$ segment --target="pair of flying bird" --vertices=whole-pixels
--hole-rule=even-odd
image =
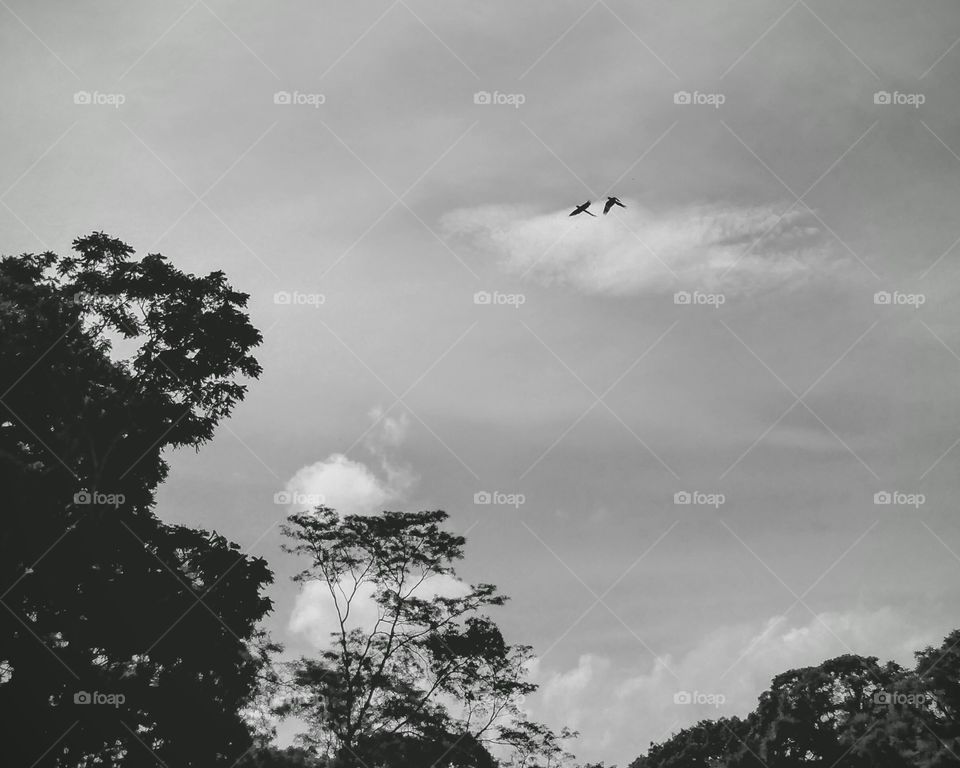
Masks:
[[[608,197],[603,209],[603,214],[606,215],[611,209],[615,205],[622,207],[626,207],[617,197],[609,196]],[[583,213],[596,217],[588,209],[591,204],[589,200],[584,203],[576,207],[568,216],[573,216]]]

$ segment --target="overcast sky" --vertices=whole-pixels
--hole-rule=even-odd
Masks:
[[[225,269],[265,335],[262,378],[202,452],[176,454],[157,509],[161,518],[215,528],[268,560],[277,572],[270,629],[292,654],[310,653],[321,634],[323,609],[287,579],[299,566],[281,551],[277,524],[290,510],[275,493],[320,494],[343,511],[444,508],[469,542],[462,577],[495,582],[513,598],[497,615],[512,641],[534,645],[541,692],[526,703],[536,717],[580,729],[579,757],[625,764],[672,731],[705,716],[745,714],[774,673],[852,651],[910,663],[912,651],[960,626],[960,526],[957,519],[960,361],[958,286],[960,171],[960,10],[952,0],[828,0],[457,2],[49,2],[1,1],[0,251],[66,251],[74,237],[100,229],[195,272]],[[718,707],[674,704],[676,693],[694,690],[726,697]],[[618,195],[627,207],[600,213],[605,194]],[[588,198],[599,217],[566,216]]]

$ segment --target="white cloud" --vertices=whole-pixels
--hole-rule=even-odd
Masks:
[[[587,696],[599,677],[606,676],[612,664],[608,659],[590,654],[584,654],[579,657],[577,666],[564,672],[553,672],[543,684],[539,693],[547,709],[552,710],[559,709],[563,724],[576,730],[582,727],[584,719],[589,713],[574,704],[581,701]]]
[[[392,455],[406,440],[409,432],[409,417],[404,413],[396,417],[387,414],[380,408],[374,408],[369,415],[374,423],[363,442],[368,451],[379,464],[382,478],[365,464],[338,453],[300,469],[288,482],[287,489],[297,500],[318,498],[341,514],[376,514],[393,504],[401,501],[417,479],[410,467],[396,463]],[[291,631],[302,635],[317,646],[327,645],[331,631],[339,631],[339,617],[336,603],[325,581],[312,581],[304,584],[297,595],[288,626]],[[370,632],[376,623],[380,611],[375,599],[375,585],[363,581],[352,598],[347,625],[348,629],[359,628]],[[450,575],[442,574],[428,578],[415,588],[412,595],[425,599],[441,596],[454,597],[467,594],[470,586]],[[340,600],[341,611],[354,586],[352,580],[334,585]],[[301,509],[309,508],[310,504],[298,504]]]
[[[321,503],[336,510],[341,514],[376,514],[402,499],[407,492],[418,480],[409,466],[398,464],[389,455],[405,441],[409,427],[409,418],[404,414],[396,418],[384,414],[381,409],[374,409],[370,414],[374,424],[364,441],[366,448],[378,462],[384,478],[379,477],[367,464],[349,458],[341,453],[330,454],[327,458],[305,466],[298,470],[288,482],[286,488],[294,502],[292,508],[298,511],[305,511]]]
[[[381,453],[387,448],[397,448],[405,441],[408,435],[410,419],[406,413],[401,413],[399,417],[388,416],[380,406],[371,410],[369,417],[379,424],[379,432],[373,432],[372,437],[368,437],[367,442],[368,449],[375,454]]]
[[[659,292],[685,287],[734,292],[774,283],[830,268],[822,235],[809,212],[792,211],[780,219],[780,213],[789,206],[738,207],[694,206],[659,215],[633,200],[623,200],[628,207],[608,216],[568,218],[568,210],[539,213],[517,206],[488,206],[456,210],[443,217],[442,224],[449,235],[463,237],[478,251],[495,254],[508,272],[532,277],[544,283],[565,285],[590,294],[628,295]]]
[[[330,642],[330,632],[339,632],[339,617],[334,599],[326,582],[310,581],[303,585],[296,599],[289,623],[290,631],[300,634],[317,647],[325,646]],[[346,628],[372,631],[379,615],[379,608],[375,600],[375,586],[369,582],[362,582],[351,602]],[[412,594],[416,597],[427,600],[436,597],[458,597],[466,595],[470,588],[466,583],[450,575],[440,574],[427,579],[416,587]],[[353,588],[353,582],[340,582],[335,586],[342,611],[345,605],[345,598]]]
[[[593,760],[629,761],[646,751],[650,741],[662,741],[681,728],[703,719],[746,714],[756,706],[756,699],[775,675],[790,669],[818,664],[829,658],[851,652],[879,657],[881,662],[892,659],[909,666],[913,652],[942,639],[936,632],[922,631],[890,608],[869,612],[824,613],[799,626],[780,615],[760,625],[725,626],[712,633],[679,659],[667,655],[644,671],[629,672],[600,656],[584,653],[572,669],[546,671],[541,661],[537,671],[541,689],[531,701],[534,716],[556,725],[567,724],[582,731],[576,747],[579,756]],[[709,704],[674,704],[674,695],[682,691],[724,695],[726,701],[719,707]],[[628,748],[629,754],[610,754],[613,743],[620,750]]]
[[[318,499],[342,514],[360,514],[378,512],[385,504],[397,497],[397,491],[381,480],[364,464],[338,453],[300,469],[287,483],[287,489],[299,503],[295,504],[301,511],[313,506],[309,500]]]

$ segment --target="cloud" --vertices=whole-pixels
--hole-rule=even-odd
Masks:
[[[343,514],[374,514],[401,500],[417,480],[410,467],[397,463],[393,454],[406,441],[409,431],[409,417],[404,413],[397,417],[390,416],[382,408],[373,408],[369,414],[372,424],[362,443],[379,465],[380,476],[364,463],[337,453],[300,469],[287,483],[287,489],[301,510],[323,503]],[[304,583],[295,600],[288,626],[290,631],[302,635],[318,647],[328,643],[331,632],[340,631],[337,604],[326,582],[317,580]],[[361,582],[351,600],[347,628],[371,631],[379,615],[379,607],[375,599],[376,587],[369,582]],[[442,574],[428,578],[414,588],[412,594],[423,599],[463,596],[469,592],[469,585],[452,576]],[[333,585],[343,610],[347,596],[354,590],[354,582],[349,580]]]
[[[294,506],[303,511],[314,506],[316,502],[332,507],[342,514],[362,514],[377,511],[397,496],[396,490],[380,479],[363,463],[349,459],[345,455],[337,453],[331,455],[325,459],[301,468],[287,483],[287,489],[295,501]]]
[[[295,511],[305,511],[322,503],[344,514],[374,514],[399,501],[416,482],[417,478],[408,466],[396,463],[391,455],[406,439],[409,428],[409,419],[405,413],[396,418],[385,415],[381,409],[374,409],[370,414],[373,424],[364,440],[365,447],[378,463],[382,479],[364,462],[351,459],[341,453],[333,453],[326,458],[300,468],[285,485]]]
[[[367,440],[368,447],[374,454],[381,453],[387,448],[397,448],[406,440],[409,430],[409,418],[406,413],[402,413],[399,417],[395,418],[387,415],[381,407],[376,407],[370,411],[370,416],[380,428],[379,433],[374,432]]]
[[[728,626],[715,630],[679,659],[667,655],[649,665],[649,669],[630,672],[599,655],[583,654],[571,669],[546,671],[542,661],[535,670],[541,689],[531,700],[533,715],[553,724],[567,724],[583,733],[576,746],[579,757],[627,762],[645,752],[651,740],[659,742],[701,719],[746,714],[756,706],[756,701],[775,675],[793,668],[818,664],[827,659],[851,651],[909,665],[914,651],[941,640],[935,632],[921,630],[896,611],[886,608],[871,612],[822,613],[805,624],[794,624],[781,615],[760,624]],[[696,691],[700,694],[722,694],[724,703],[676,704],[674,694]],[[610,754],[611,745],[630,750],[629,754]]]
[[[301,635],[318,648],[325,646],[330,642],[330,633],[339,632],[340,626],[336,603],[326,582],[320,581],[311,581],[304,584],[297,596],[288,627],[293,632]],[[379,615],[379,607],[375,599],[375,586],[369,582],[362,582],[357,589],[356,595],[352,598],[346,628],[372,631]],[[462,597],[471,590],[468,584],[450,575],[440,574],[427,579],[413,589],[412,594],[416,597],[427,600],[436,597]],[[345,598],[354,588],[351,580],[334,585],[342,611],[345,605]]]
[[[479,251],[496,255],[506,272],[534,278],[543,283],[564,285],[589,294],[628,295],[663,292],[683,287],[732,292],[745,291],[830,269],[826,244],[813,216],[807,211],[792,211],[780,217],[787,205],[746,207],[694,206],[658,214],[629,199],[614,217],[567,217],[568,210],[540,213],[518,206],[488,206],[460,209],[444,215],[441,224],[449,236],[462,238]]]

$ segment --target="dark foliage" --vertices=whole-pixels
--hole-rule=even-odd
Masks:
[[[816,666],[789,671],[777,676],[761,696],[757,707],[744,721],[736,718],[702,722],[680,732],[663,744],[652,745],[647,755],[633,762],[631,768],[869,768],[942,768],[960,765],[960,647],[960,629],[947,637],[939,648],[928,648],[916,654],[916,668],[908,671],[891,662],[881,666],[875,657],[841,656]]]
[[[530,647],[508,645],[496,624],[482,612],[505,601],[492,584],[469,585],[456,581],[453,563],[461,558],[465,539],[442,529],[447,516],[443,511],[389,512],[371,516],[341,515],[323,506],[311,513],[291,516],[286,532],[293,542],[289,550],[310,557],[310,565],[296,579],[324,583],[339,618],[339,627],[331,634],[329,647],[316,658],[304,658],[291,665],[290,697],[279,712],[298,716],[309,726],[301,741],[337,766],[460,766],[464,768],[493,768],[492,749],[509,753],[510,765],[556,766],[566,756],[560,742],[574,735],[564,730],[559,736],[543,725],[529,721],[517,702],[537,687],[525,679]],[[375,595],[379,617],[373,626],[360,628],[349,625],[349,617],[364,591]],[[429,591],[436,584],[446,584],[447,590]]]
[[[135,260],[128,245],[97,232],[74,242],[75,255],[61,258],[52,253],[3,258],[0,262],[0,486],[3,490],[3,524],[0,528],[0,699],[4,764],[22,766],[155,765],[158,759],[171,766],[231,766],[252,744],[241,710],[250,703],[270,649],[256,626],[271,607],[261,590],[272,579],[267,565],[216,533],[164,524],[152,512],[155,489],[167,472],[163,449],[203,444],[246,391],[237,376],[257,376],[261,370],[249,351],[261,341],[244,312],[246,295],[233,291],[219,271],[202,278],[183,273],[157,254]],[[111,343],[135,349],[124,361],[113,357]]]

